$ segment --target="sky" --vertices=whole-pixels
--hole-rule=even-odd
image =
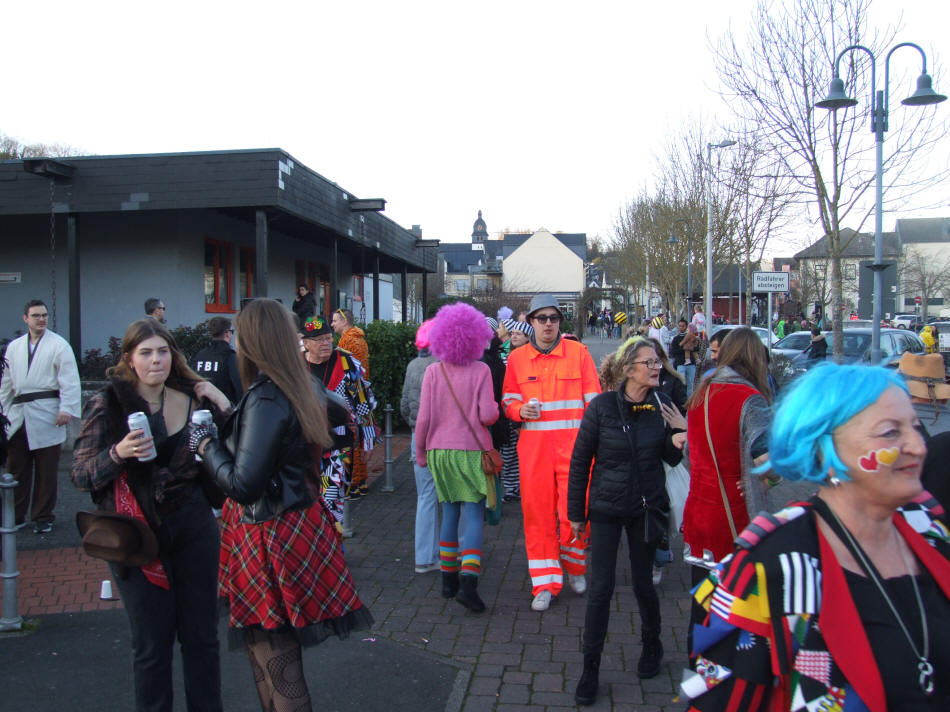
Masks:
[[[474,3],[438,1],[258,2],[193,0],[158,3],[19,1],[4,10],[6,31],[0,50],[8,85],[0,110],[0,132],[26,143],[65,143],[89,155],[278,148],[358,197],[387,199],[386,215],[407,228],[419,223],[425,237],[451,242],[468,241],[479,208],[491,233],[540,229],[608,236],[620,208],[654,180],[657,156],[680,124],[697,120],[728,125],[728,110],[719,100],[708,40],[729,31],[744,36],[755,0],[657,2],[484,0]],[[927,52],[937,92],[950,93],[950,79],[941,82],[940,66],[949,56],[950,3],[931,0],[873,0],[871,21],[877,26],[904,24],[898,39],[919,42]],[[925,216],[911,212],[884,217],[889,230],[895,217]],[[891,84],[892,101],[909,93]],[[799,248],[816,238],[806,234]]]

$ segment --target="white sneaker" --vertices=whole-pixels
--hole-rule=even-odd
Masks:
[[[582,575],[572,575],[568,574],[567,576],[569,585],[573,591],[579,595],[583,595],[587,589],[587,585],[585,577]]]
[[[662,568],[654,566],[653,568],[652,581],[654,585],[659,585],[661,581],[662,577]]]
[[[430,564],[418,565],[415,566],[415,573],[419,574],[423,574],[440,570],[441,566],[440,562],[435,562]]]
[[[552,595],[549,590],[541,590],[534,598],[531,604],[532,611],[544,611],[548,609],[551,603]]]

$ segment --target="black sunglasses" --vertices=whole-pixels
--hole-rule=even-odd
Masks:
[[[540,323],[558,323],[562,320],[561,315],[555,314],[553,315],[541,315],[535,316],[532,318],[536,320]]]

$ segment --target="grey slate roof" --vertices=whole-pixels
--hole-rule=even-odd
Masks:
[[[77,214],[110,212],[201,209],[218,209],[240,219],[253,221],[257,209],[266,209],[270,218],[280,218],[280,229],[308,240],[340,236],[343,251],[359,250],[359,216],[348,209],[352,194],[299,162],[280,148],[159,154],[69,157],[60,160],[76,168],[73,177],[57,181],[55,211]],[[382,271],[401,271],[403,261],[413,270],[436,270],[437,260],[434,250],[415,247],[416,237],[381,213],[364,213],[363,237],[367,246],[379,248]],[[49,178],[25,172],[22,160],[0,161],[0,216],[46,214],[50,212]]]
[[[441,243],[439,247],[439,253],[446,261],[447,271],[459,273],[468,271],[468,266],[475,265],[481,260],[485,262],[500,258],[506,258],[527,241],[534,233],[505,233],[502,240],[484,240],[484,251],[472,249],[472,243]],[[553,233],[555,237],[584,261],[587,255],[586,242],[587,237],[585,233]]]
[[[874,235],[870,233],[857,233],[849,228],[842,228],[841,233],[841,241],[844,246],[841,257],[850,258],[874,258]],[[828,240],[826,235],[793,256],[796,260],[828,258]],[[882,235],[883,255],[894,257],[898,256],[898,237],[896,232],[884,232]]]

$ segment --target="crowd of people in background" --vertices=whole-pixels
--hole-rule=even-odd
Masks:
[[[636,320],[608,308],[587,313],[588,329],[619,344],[598,366],[586,346],[564,330],[566,312],[553,294],[538,294],[518,317],[508,306],[489,316],[464,303],[446,304],[414,333],[417,355],[406,367],[399,411],[411,429],[410,451],[417,494],[414,524],[414,572],[441,574],[441,593],[476,615],[488,610],[478,584],[493,573],[484,555],[485,526],[499,523],[503,503],[520,505],[531,610],[542,614],[566,588],[587,600],[576,703],[595,704],[613,599],[620,539],[624,536],[639,616],[639,678],[659,675],[665,651],[658,590],[663,568],[679,549],[691,568],[691,590],[679,592],[691,610],[683,697],[692,710],[825,708],[946,709],[950,700],[950,642],[941,634],[950,624],[950,486],[945,464],[950,450],[950,390],[930,326],[922,332],[927,354],[904,353],[897,368],[819,364],[780,391],[769,373],[768,348],[751,328],[714,330],[699,304],[689,313]],[[96,509],[79,517],[86,553],[108,561],[131,625],[137,709],[171,709],[172,644],[179,639],[189,709],[221,709],[216,602],[219,591],[229,605],[230,646],[246,650],[263,710],[310,709],[312,702],[303,672],[302,648],[373,625],[346,564],[341,531],[345,501],[367,496],[366,457],[378,439],[367,337],[346,307],[323,316],[307,286],[300,285],[290,309],[271,299],[248,300],[234,320],[217,316],[206,322],[211,343],[187,362],[167,327],[163,300],[149,297],[144,318],[129,325],[106,387],[85,403],[71,470],[74,486],[90,494]],[[20,527],[31,514],[37,535],[52,531],[58,453],[70,418],[79,417],[79,381],[71,349],[47,327],[47,306],[34,299],[23,310],[28,333],[9,344],[0,391],[0,415],[8,418],[10,469],[17,476],[16,519]],[[802,328],[810,331],[809,357],[823,362],[830,351],[821,317],[779,316],[772,327],[777,338]],[[670,488],[670,472],[685,466],[689,493]]]

